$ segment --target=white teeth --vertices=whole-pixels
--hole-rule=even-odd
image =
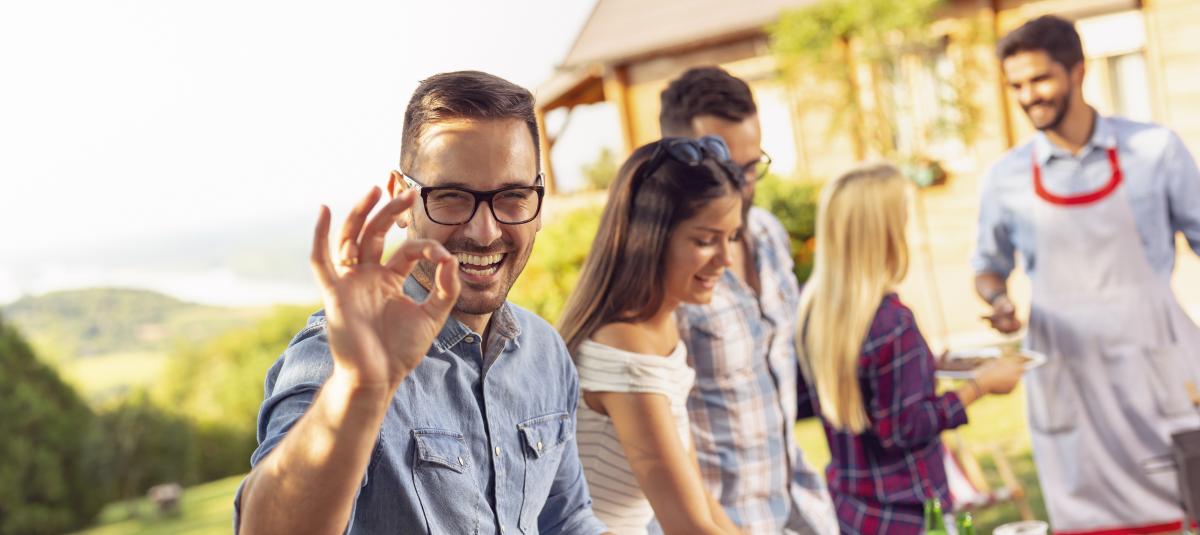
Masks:
[[[500,262],[503,258],[504,254],[497,254],[481,256],[464,253],[456,253],[455,256],[459,263],[477,266],[491,266]]]

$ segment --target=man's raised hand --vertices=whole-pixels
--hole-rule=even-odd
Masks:
[[[334,361],[334,371],[356,387],[387,389],[389,395],[420,362],[442,328],[458,297],[460,290],[457,260],[439,243],[433,240],[411,239],[404,241],[387,262],[381,262],[386,234],[393,224],[409,210],[417,199],[416,191],[403,192],[387,203],[368,221],[367,217],[379,200],[382,191],[376,186],[349,213],[342,228],[336,264],[331,258],[329,246],[330,214],[328,207],[321,207],[312,245],[311,266],[322,291],[328,328],[328,338]],[[403,284],[415,265],[422,259],[437,263],[436,274],[427,299],[419,303],[404,294]]]

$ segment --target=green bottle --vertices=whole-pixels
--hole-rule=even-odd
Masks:
[[[925,515],[925,531],[926,535],[946,535],[946,531],[940,501],[935,498],[925,501],[924,517]]]
[[[975,533],[972,516],[969,512],[963,512],[958,515],[956,523],[957,531],[958,535],[974,535]]]

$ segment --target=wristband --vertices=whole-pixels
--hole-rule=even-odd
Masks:
[[[1007,297],[1007,291],[1002,289],[985,298],[985,300],[989,306],[994,306],[994,303],[1001,297]]]
[[[976,395],[976,399],[983,398],[984,394],[983,390],[975,378],[969,378],[968,383],[974,390]]]

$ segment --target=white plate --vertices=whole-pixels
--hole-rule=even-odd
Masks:
[[[1001,348],[995,347],[967,349],[948,352],[947,360],[953,360],[957,358],[971,357],[998,358],[1003,354]],[[1039,352],[1023,349],[1019,353],[1030,359],[1025,365],[1026,371],[1036,368],[1046,362],[1046,356]],[[936,377],[950,379],[968,379],[975,376],[976,370],[961,371],[943,370],[938,369],[936,373]]]

